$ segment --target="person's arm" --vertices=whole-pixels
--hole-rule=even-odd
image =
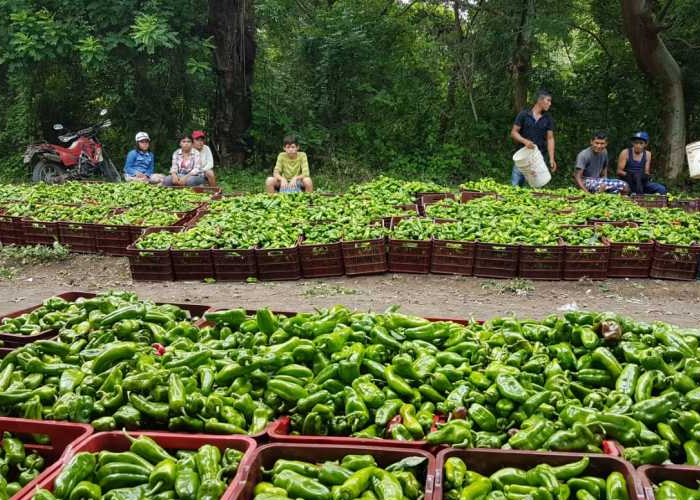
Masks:
[[[548,153],[550,161],[551,171],[552,173],[556,172],[557,168],[557,164],[555,158],[555,143],[553,131],[549,130],[547,133],[547,145]]]
[[[193,164],[193,169],[187,174],[186,179],[190,177],[195,176],[202,174],[202,165],[201,163],[202,159],[199,151],[193,148],[191,152]]]
[[[515,141],[521,144],[529,149],[533,149],[537,146],[533,142],[525,138],[520,134],[521,127],[517,122],[512,126],[511,133],[511,138]]]
[[[172,159],[170,172],[172,177],[173,183],[173,184],[178,185],[180,184],[180,179],[178,175],[178,164],[177,166],[178,159],[178,155],[176,150],[173,154]]]
[[[628,157],[628,152],[625,148],[620,154],[618,158],[617,171],[617,176],[622,177],[626,176],[625,168],[627,163]]]
[[[152,176],[154,172],[155,162],[155,157],[153,153],[151,153],[150,156],[150,161],[147,169],[145,173],[148,177]]]
[[[123,169],[126,176],[132,177],[136,176],[133,170],[134,168],[135,159],[136,155],[136,151],[132,149],[127,155],[125,162],[124,169]]]
[[[646,176],[650,176],[650,169],[652,157],[652,153],[650,151],[646,151],[647,155],[646,163],[644,169],[645,174]]]
[[[214,162],[212,149],[205,145],[205,149],[201,155],[203,159],[202,161],[203,167],[202,169],[205,173],[214,169]]]
[[[287,184],[287,181],[285,177],[281,175],[282,167],[282,153],[280,153],[277,158],[277,160],[273,172],[273,177],[280,182],[280,186],[284,188]]]
[[[301,161],[301,177],[310,177],[310,173],[308,159],[307,155],[304,153],[302,158]]]
[[[583,169],[576,167],[574,171],[574,179],[578,187],[585,192],[588,193],[583,180]]]
[[[607,156],[607,153],[605,153],[606,155],[606,159],[605,164],[601,172],[602,178],[606,178],[608,177],[609,159]]]

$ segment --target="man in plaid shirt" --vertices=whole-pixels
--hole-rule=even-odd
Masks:
[[[628,194],[630,191],[629,185],[624,181],[617,179],[611,179],[607,178],[609,160],[606,148],[608,143],[608,137],[605,132],[599,131],[593,135],[590,146],[578,154],[574,174],[574,178],[577,185],[584,191],[590,193],[606,192],[611,193],[619,193]]]

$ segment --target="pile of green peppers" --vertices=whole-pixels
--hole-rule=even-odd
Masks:
[[[657,500],[691,500],[700,497],[700,488],[690,488],[673,481],[667,480],[662,482],[658,485],[654,485],[654,498]]]
[[[328,461],[317,464],[296,460],[278,459],[270,471],[263,471],[263,477],[269,480],[258,483],[254,488],[255,500],[279,500],[292,499],[315,500],[422,500],[424,496],[424,484],[417,477],[423,477],[426,459],[422,457],[409,457],[384,468],[378,466],[372,455],[347,455],[339,461]]]
[[[2,447],[0,450],[0,500],[6,500],[16,494],[20,489],[38,476],[45,466],[45,461],[43,457],[35,452],[28,453],[25,449],[24,443],[18,438],[5,431],[2,436]]]
[[[91,423],[98,430],[147,427],[186,431],[231,434],[260,433],[273,417],[288,416],[292,433],[424,441],[452,446],[601,452],[614,440],[625,446],[624,457],[635,464],[673,462],[700,465],[700,331],[661,323],[647,324],[609,313],[571,312],[539,321],[496,318],[483,323],[432,322],[391,309],[384,313],[352,312],[341,305],[288,317],[263,309],[250,316],[241,308],[206,313],[207,326],[197,328],[179,307],[139,301],[133,294],[116,293],[75,302],[81,313],[79,320],[64,322],[55,340],[41,340],[11,352],[0,363],[0,414]]]
[[[89,299],[79,298],[74,302],[67,301],[60,297],[52,297],[43,301],[42,306],[32,311],[13,318],[3,318],[0,328],[0,333],[23,335],[33,335],[41,332],[66,328],[77,327],[82,330],[88,326],[90,312],[96,310],[101,313],[109,313],[126,304],[136,300],[136,295],[119,292],[108,292],[99,295],[97,299]]]
[[[613,472],[605,477],[594,475],[584,475],[590,462],[589,458],[585,457],[578,461],[559,466],[553,466],[543,463],[527,470],[513,467],[502,468],[486,476],[472,470],[468,470],[463,460],[457,457],[451,457],[446,460],[444,469],[445,487],[446,492],[444,496],[445,500],[523,500],[527,499],[540,500],[566,500],[575,498],[577,500],[629,500],[627,481],[621,472]]]
[[[53,491],[41,489],[32,496],[36,500],[219,500],[238,469],[244,453],[234,449],[226,449],[222,452],[218,447],[206,444],[196,450],[178,450],[174,456],[149,437],[143,436],[136,438],[128,436],[131,441],[129,451],[122,452],[102,451],[98,453],[80,452],[74,455],[59,473],[54,482]]]
[[[624,457],[634,463],[697,462],[700,433],[700,389],[694,388],[700,379],[699,331],[676,328],[665,323],[645,324],[612,314],[573,312],[539,321],[498,318],[479,324],[460,325],[448,322],[434,322],[393,312],[383,314],[353,313],[339,305],[316,313],[277,318],[268,311],[259,311],[257,320],[245,319],[236,329],[218,322],[214,329],[238,350],[240,358],[228,368],[240,376],[247,376],[254,388],[261,384],[265,404],[283,414],[289,414],[293,433],[418,440],[455,446],[601,452],[607,440],[616,440],[626,447]],[[276,365],[265,365],[264,359],[277,359]]]
[[[138,300],[131,294],[110,294],[74,303],[82,312],[82,319],[61,328],[56,339],[36,341],[9,353],[0,363],[0,414],[35,419],[67,420],[91,424],[98,432],[120,428],[167,428],[171,430],[228,434],[258,434],[265,429],[274,412],[261,401],[262,391],[256,396],[249,382],[227,369],[236,353],[235,349],[194,325],[188,312],[172,305],[160,305]]]

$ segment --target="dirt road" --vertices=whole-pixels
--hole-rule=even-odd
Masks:
[[[77,255],[64,261],[22,268],[13,278],[0,280],[0,313],[5,313],[37,303],[51,295],[71,290],[98,291],[113,289],[133,290],[141,296],[160,301],[202,303],[220,307],[243,307],[253,309],[266,305],[279,310],[309,310],[339,303],[361,310],[382,310],[394,304],[400,304],[402,311],[428,316],[486,319],[507,314],[537,318],[574,308],[624,313],[638,319],[649,321],[659,320],[690,327],[700,327],[700,283],[651,280],[610,280],[603,282],[532,282],[431,275],[390,274],[351,278],[333,278],[290,282],[228,283],[177,282],[159,283],[133,282],[130,277],[127,258]]]

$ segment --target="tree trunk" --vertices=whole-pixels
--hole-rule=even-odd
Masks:
[[[531,21],[535,13],[535,0],[521,0],[522,6],[516,41],[516,46],[510,64],[513,87],[513,112],[517,113],[524,109],[527,104],[527,92],[529,80],[529,74],[532,49],[531,45],[532,41]]]
[[[659,35],[662,30],[652,11],[651,2],[644,0],[621,0],[624,26],[639,68],[649,77],[652,82],[658,84],[661,94],[663,127],[664,127],[664,145],[662,159],[662,171],[671,179],[679,178],[684,164],[684,150],[686,139],[685,108],[681,69]]]
[[[217,87],[213,119],[213,142],[221,164],[244,163],[247,150],[243,136],[252,123],[251,88],[256,50],[254,20],[253,0],[209,0],[209,27],[215,41],[215,59]]]

